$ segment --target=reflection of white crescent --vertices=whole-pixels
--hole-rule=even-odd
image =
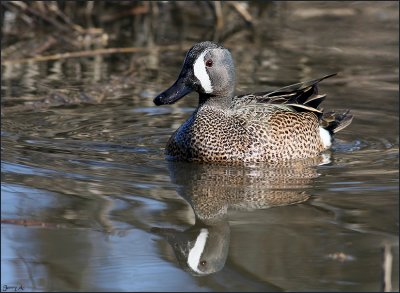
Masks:
[[[208,229],[202,228],[199,235],[198,235],[196,239],[195,244],[192,249],[190,249],[187,262],[190,268],[194,270],[194,271],[198,273],[203,274],[204,273],[197,268],[200,261],[200,258],[204,250],[207,238],[208,238]]]

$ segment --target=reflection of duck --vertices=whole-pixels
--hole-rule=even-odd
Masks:
[[[160,94],[153,100],[156,105],[171,104],[193,91],[199,92],[199,105],[192,115],[172,136],[166,146],[166,154],[171,158],[179,160],[208,162],[212,161],[225,162],[243,162],[278,161],[314,157],[331,146],[332,135],[350,124],[353,116],[346,111],[341,113],[325,112],[320,108],[320,104],[324,99],[326,95],[318,95],[317,86],[320,81],[331,76],[292,85],[270,92],[257,93],[238,96],[234,96],[235,76],[234,64],[230,52],[223,47],[211,42],[203,42],[195,45],[188,51],[180,74],[177,80],[171,87]]]
[[[191,204],[197,218],[208,224],[220,219],[226,215],[228,208],[246,210],[274,207],[302,202],[309,198],[304,189],[308,187],[312,179],[318,176],[314,167],[318,160],[309,160],[295,161],[272,165],[257,165],[249,166],[245,165],[235,166],[180,162],[169,162],[169,166],[171,181],[177,185],[177,192]]]
[[[172,183],[176,184],[178,194],[190,203],[194,211],[196,219],[195,225],[184,231],[167,228],[153,228],[152,231],[166,238],[173,249],[180,265],[194,275],[207,275],[218,271],[222,269],[227,258],[230,238],[230,230],[227,218],[228,209],[240,209],[248,210],[293,204],[305,201],[310,197],[303,191],[317,175],[316,171],[313,166],[317,163],[314,159],[305,161],[294,161],[285,165],[278,165],[266,167],[265,165],[243,166],[216,165],[181,162],[169,162],[169,170]]]

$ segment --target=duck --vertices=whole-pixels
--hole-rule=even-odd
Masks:
[[[294,84],[271,91],[235,95],[235,85],[236,79],[234,62],[230,51],[220,44],[208,40],[196,44],[187,52],[178,78],[170,87],[155,97],[153,101],[156,106],[173,104],[191,92],[198,92],[198,105],[189,118],[172,134],[165,148],[166,159],[175,161],[236,163],[241,162],[276,162],[317,157],[332,146],[334,134],[348,126],[352,122],[353,116],[349,110],[337,111],[325,111],[319,106],[327,94],[318,94],[318,83],[337,74],[330,74],[317,79]]]

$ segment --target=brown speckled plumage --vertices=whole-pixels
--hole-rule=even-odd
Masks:
[[[172,103],[194,89],[199,93],[199,106],[190,117],[170,138],[166,147],[166,155],[171,159],[178,160],[208,162],[246,162],[277,161],[315,157],[326,148],[321,138],[320,127],[326,129],[331,135],[350,124],[352,117],[347,111],[337,114],[333,112],[325,113],[319,108],[319,104],[324,100],[325,95],[318,95],[317,84],[323,79],[332,75],[315,80],[296,84],[271,92],[233,96],[234,78],[233,62],[227,49],[210,42],[196,44],[188,53],[182,71],[176,83],[154,100],[157,105]],[[213,66],[204,65],[204,68],[195,68],[197,58],[204,58],[204,64],[208,61],[213,60]]]
[[[239,164],[235,166],[223,164],[208,164],[170,161],[168,164],[171,180],[177,188],[178,194],[188,201],[193,208],[196,216],[204,222],[219,220],[226,215],[228,209],[243,210],[261,209],[298,203],[306,200],[310,197],[306,192],[307,188],[311,187],[312,180],[319,176],[315,167],[320,163],[319,157],[301,160],[294,160],[273,163]]]

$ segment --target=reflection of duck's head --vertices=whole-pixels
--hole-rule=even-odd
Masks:
[[[184,231],[174,230],[176,229],[153,228],[152,231],[166,238],[173,249],[179,264],[193,275],[200,276],[208,275],[216,272],[222,269],[226,261],[228,250],[230,234],[229,226],[226,221],[222,221],[212,226],[208,226],[203,224],[198,224]]]

